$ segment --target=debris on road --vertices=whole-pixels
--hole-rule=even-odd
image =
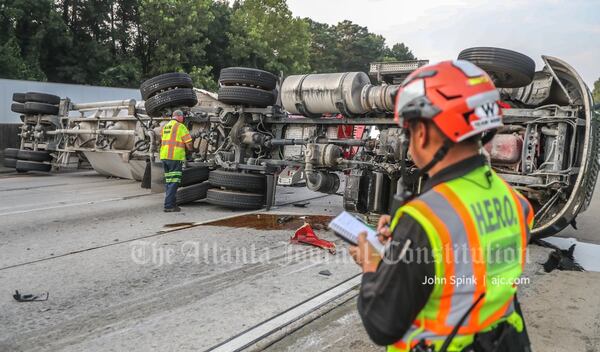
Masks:
[[[326,276],[330,276],[333,274],[328,270],[323,270],[318,273],[321,275]]]
[[[556,269],[566,271],[586,271],[575,260],[573,255],[575,248],[576,244],[572,244],[567,250],[557,249],[550,253],[548,259],[543,265],[544,271],[548,273]]]
[[[43,301],[47,301],[49,297],[49,292],[47,292],[39,294],[22,294],[17,290],[15,290],[15,294],[13,296],[14,299],[19,302],[24,302]]]
[[[290,243],[295,244],[306,244],[314,246],[321,248],[326,249],[332,254],[336,253],[335,243],[321,239],[317,236],[309,223],[305,223],[304,225],[297,230],[294,235],[290,240]]]
[[[309,206],[310,202],[297,202],[292,204],[294,205],[292,206],[296,207],[305,208],[308,204]]]

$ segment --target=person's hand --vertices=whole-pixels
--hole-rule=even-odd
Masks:
[[[385,245],[391,239],[392,235],[391,231],[389,226],[391,221],[391,216],[389,215],[382,215],[379,220],[378,222],[377,229],[377,235],[380,242]]]
[[[349,249],[350,254],[354,260],[362,269],[363,273],[368,272],[375,272],[381,260],[382,259],[380,255],[367,240],[367,235],[365,231],[359,234],[358,242],[358,246],[351,246]]]

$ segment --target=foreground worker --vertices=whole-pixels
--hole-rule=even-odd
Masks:
[[[178,212],[181,210],[176,204],[176,195],[178,186],[181,182],[183,164],[186,159],[186,149],[192,150],[192,139],[187,128],[184,124],[184,114],[181,110],[177,110],[172,113],[172,119],[162,128],[160,158],[163,164],[165,179],[165,193],[164,212]]]
[[[378,228],[382,241],[389,243],[383,260],[361,234],[358,246],[349,249],[364,273],[357,307],[367,332],[375,343],[388,346],[389,351],[530,351],[529,341],[516,297],[516,284],[523,271],[529,234],[533,221],[533,211],[528,201],[502,180],[489,166],[485,156],[481,154],[482,134],[487,131],[487,141],[491,132],[502,125],[498,103],[499,95],[488,75],[476,66],[466,61],[449,61],[423,67],[412,73],[399,90],[396,103],[396,118],[409,139],[409,154],[421,173],[429,176],[419,196],[401,205],[392,217],[383,215]]]

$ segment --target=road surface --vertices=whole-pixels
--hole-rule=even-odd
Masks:
[[[233,227],[237,215],[245,214],[199,202],[183,208],[183,213],[162,213],[163,194],[151,194],[135,181],[105,178],[90,171],[55,175],[0,175],[0,341],[0,351],[141,351],[156,350],[199,351],[206,350],[285,310],[357,274],[358,269],[348,256],[343,244],[325,230],[316,231],[322,237],[336,242],[338,249],[336,256],[317,248],[288,244],[294,230]],[[552,352],[573,341],[576,350],[599,350],[600,322],[597,273],[541,273],[537,262],[527,266],[533,281],[523,294],[534,343]],[[362,329],[352,300],[309,324],[272,346],[271,350],[381,350],[370,342]],[[335,215],[341,211],[341,197],[314,193],[302,188],[280,188],[278,192],[278,205],[270,214]],[[46,302],[20,303],[11,298],[15,290],[27,293],[50,292]],[[580,220],[588,231],[583,237],[589,238],[591,229],[600,225],[599,217],[594,215],[595,200],[588,215]],[[301,209],[290,203],[308,199],[310,205]],[[548,252],[539,248],[537,261],[544,261]],[[217,219],[225,219],[218,227],[206,224]],[[327,269],[331,276],[318,274]]]

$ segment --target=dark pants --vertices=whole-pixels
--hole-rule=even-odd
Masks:
[[[162,160],[163,165],[164,169],[165,179],[165,198],[164,209],[173,209],[176,205],[176,195],[178,186],[181,182],[183,161],[175,160]]]

